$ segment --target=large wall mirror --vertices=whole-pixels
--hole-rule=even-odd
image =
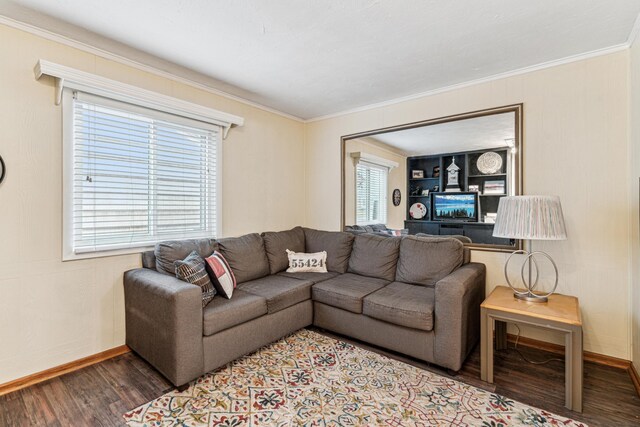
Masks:
[[[342,141],[342,225],[360,230],[396,233],[459,236],[467,245],[477,249],[492,250],[513,250],[520,247],[520,241],[493,237],[493,229],[499,200],[506,195],[518,195],[522,193],[522,104],[517,104],[343,136]]]

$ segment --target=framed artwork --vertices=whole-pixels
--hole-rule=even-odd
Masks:
[[[505,194],[505,182],[502,180],[495,180],[489,181],[489,180],[484,183],[484,189],[483,194],[493,194],[500,195]]]
[[[424,171],[422,170],[412,170],[412,179],[420,179],[424,178]]]

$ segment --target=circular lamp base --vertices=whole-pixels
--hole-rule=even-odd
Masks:
[[[548,297],[546,296],[537,296],[539,295],[533,293],[531,294],[522,295],[514,292],[514,297],[518,299],[530,302],[548,302]]]
[[[558,284],[558,270],[556,265],[552,258],[546,253],[538,251],[534,252],[530,252],[523,250],[519,250],[513,252],[506,261],[504,271],[506,281],[513,291],[515,298],[530,302],[547,302],[549,296],[555,292]],[[538,283],[538,266],[534,255],[540,255],[545,257],[550,261],[554,268],[555,274],[555,282],[552,290],[549,293],[533,292]],[[509,278],[508,273],[508,266],[511,259],[515,254],[522,254],[526,255],[521,268],[521,277],[526,289],[521,290],[514,287]],[[532,280],[532,267],[535,267],[536,276],[535,281]],[[529,270],[528,281],[524,273],[526,266],[529,266]]]

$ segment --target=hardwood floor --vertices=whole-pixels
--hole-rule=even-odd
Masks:
[[[0,426],[123,426],[122,414],[171,390],[173,386],[137,355],[129,353],[4,396],[0,396]],[[455,378],[472,385],[501,394],[528,404],[596,426],[640,426],[640,399],[636,393],[629,375],[625,370],[585,362],[584,381],[584,410],[582,414],[566,410],[564,406],[564,362],[552,362],[546,365],[532,365],[524,362],[514,350],[496,352],[495,367],[496,384],[488,384],[479,380],[479,346],[472,353],[462,369]],[[449,376],[445,371],[422,362],[378,349],[359,342],[314,329],[319,332],[329,335],[442,375]],[[522,347],[522,351],[528,358],[538,360],[557,356],[544,351]]]

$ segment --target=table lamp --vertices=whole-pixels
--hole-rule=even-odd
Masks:
[[[566,230],[560,200],[558,196],[508,196],[500,199],[493,233],[493,237],[529,240],[529,249],[531,249],[531,240],[566,240]],[[551,257],[546,252],[517,250],[510,255],[505,264],[504,272],[507,283],[512,289],[516,298],[532,302],[547,302],[549,296],[556,290],[558,283],[558,271],[557,266]],[[546,294],[542,292],[534,292],[539,278],[537,263],[535,259],[536,254],[545,257],[551,262],[555,271],[555,282],[552,290]],[[508,265],[514,254],[525,254],[526,256],[522,264],[521,277],[526,289],[521,290],[514,287],[508,277]],[[535,266],[536,272],[535,282],[532,281],[532,274],[533,266]],[[525,270],[528,266],[528,281],[525,277]]]

